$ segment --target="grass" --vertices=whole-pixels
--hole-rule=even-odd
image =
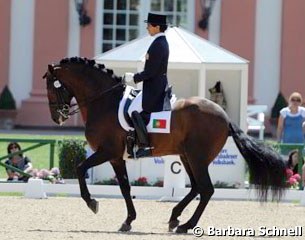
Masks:
[[[67,193],[58,193],[53,196],[57,197],[69,197],[69,194]]]
[[[0,195],[1,197],[6,196],[11,196],[9,197],[15,196],[19,196],[17,197],[22,196],[24,196],[24,193],[20,192],[0,192]]]
[[[45,168],[48,169],[50,168],[50,158],[49,154],[50,150],[50,145],[45,145],[34,149],[24,153],[28,157],[31,159],[34,168],[41,169]],[[48,140],[52,140],[75,139],[85,139],[81,133],[78,135],[42,135],[20,134],[4,134],[0,133],[0,139],[7,138],[14,140],[15,139],[28,139],[41,140],[39,139]],[[0,141],[0,157],[7,155],[7,146],[10,142],[4,142]],[[4,179],[8,178],[4,167],[0,166],[0,178]],[[58,156],[57,145],[55,146],[54,161],[54,166],[58,167]],[[26,143],[20,142],[21,148],[24,149],[31,146],[36,143]],[[3,162],[7,161],[4,158],[2,161]]]

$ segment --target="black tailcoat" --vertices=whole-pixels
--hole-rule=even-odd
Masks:
[[[150,46],[146,55],[146,60],[144,68],[144,71],[141,72],[134,75],[134,79],[135,83],[143,81],[143,96],[142,105],[143,111],[148,112],[157,112],[163,110],[163,106],[165,94],[165,89],[168,83],[167,76],[167,70],[169,54],[169,48],[168,43],[165,36],[161,35],[154,40]]]

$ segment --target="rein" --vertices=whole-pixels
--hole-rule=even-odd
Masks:
[[[125,86],[126,84],[122,82],[119,82],[111,87],[111,88],[105,90],[99,93],[93,97],[87,100],[85,100],[75,103],[71,104],[71,105],[64,103],[63,97],[61,93],[62,92],[56,91],[57,100],[57,104],[49,104],[50,106],[55,105],[57,106],[57,111],[62,117],[67,118],[79,112],[81,106],[84,106],[100,98],[105,94],[112,91],[117,88],[121,86]],[[54,85],[57,91],[61,88],[66,92],[70,94],[63,84],[61,84],[60,80],[59,80],[55,78]],[[71,111],[68,110],[76,106],[78,106],[77,108]],[[62,106],[61,108],[58,106]],[[58,103],[61,102],[63,103]]]
[[[87,105],[87,104],[92,102],[98,99],[104,95],[105,94],[109,92],[110,92],[118,87],[123,86],[125,86],[125,84],[121,82],[119,82],[110,88],[105,90],[97,95],[88,100],[84,100],[79,102],[80,103],[75,103],[70,105],[70,108],[77,106],[78,106],[77,108],[72,111],[68,113],[68,116],[74,115],[80,111],[80,107],[83,106]]]

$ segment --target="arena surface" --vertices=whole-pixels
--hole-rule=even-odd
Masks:
[[[209,226],[219,229],[228,229],[229,225],[237,231],[242,230],[251,229],[255,231],[255,237],[251,236],[246,237],[230,236],[211,236],[206,234],[198,238],[193,235],[191,231],[187,234],[178,235],[167,231],[168,226],[167,223],[172,209],[176,203],[170,202],[160,202],[152,200],[143,200],[135,199],[134,202],[137,212],[137,218],[132,225],[133,229],[128,233],[121,233],[117,231],[126,217],[126,211],[125,204],[123,199],[106,199],[98,198],[100,205],[100,209],[98,214],[93,214],[80,197],[50,197],[47,199],[38,200],[34,199],[26,199],[22,197],[0,197],[0,219],[1,223],[0,234],[0,240],[16,240],[20,239],[27,240],[57,239],[66,240],[88,240],[115,239],[134,240],[153,239],[157,240],[164,239],[173,239],[177,240],[188,239],[203,239],[207,240],[222,239],[237,239],[241,240],[248,239],[285,239],[289,240],[294,239],[299,240],[304,239],[305,229],[305,208],[296,203],[274,203],[260,204],[259,202],[241,201],[211,201],[207,207],[198,225],[206,231]],[[294,228],[301,225],[303,236],[265,237],[260,237],[258,229],[261,227]],[[198,201],[193,201],[184,212],[180,219],[183,223],[189,218],[196,208]]]

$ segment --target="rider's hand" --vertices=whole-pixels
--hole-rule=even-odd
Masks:
[[[134,73],[128,72],[127,72],[124,74],[124,78],[125,82],[130,82],[134,80]]]

